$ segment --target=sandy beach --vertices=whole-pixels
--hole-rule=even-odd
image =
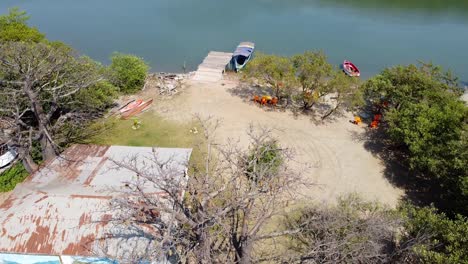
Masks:
[[[300,190],[309,200],[329,202],[334,202],[339,196],[349,193],[358,193],[366,199],[379,201],[390,206],[395,206],[402,195],[403,191],[391,185],[382,172],[385,168],[381,160],[364,148],[364,143],[357,138],[364,132],[366,128],[353,125],[347,121],[353,118],[350,112],[326,124],[316,124],[306,116],[295,117],[290,111],[280,111],[263,108],[249,101],[251,97],[247,95],[237,96],[235,92],[239,83],[234,80],[223,80],[215,83],[207,83],[192,81],[188,81],[187,86],[182,92],[170,99],[156,101],[153,109],[156,114],[173,121],[186,122],[193,119],[194,115],[199,115],[203,118],[211,117],[221,120],[222,124],[216,133],[218,142],[224,144],[229,139],[238,141],[242,146],[247,146],[249,142],[246,133],[250,125],[267,127],[272,128],[281,145],[292,149],[296,153],[293,167],[304,169],[305,182],[315,185]],[[156,93],[151,88],[143,93],[149,95]]]

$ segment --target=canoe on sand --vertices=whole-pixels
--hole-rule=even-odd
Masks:
[[[142,99],[138,99],[138,100],[133,101],[125,105],[125,106],[120,109],[119,110],[120,113],[124,113],[131,110],[136,107],[140,106],[144,101]]]
[[[147,101],[142,103],[128,111],[125,112],[121,114],[121,118],[123,119],[127,119],[140,113],[147,109],[153,102],[153,99],[151,99]]]

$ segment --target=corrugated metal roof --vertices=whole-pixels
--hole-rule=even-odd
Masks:
[[[155,155],[162,160],[171,160],[179,171],[182,178],[185,174],[186,164],[191,154],[191,149],[176,149],[141,147],[106,146],[86,145],[75,145],[70,148],[59,158],[48,164],[30,177],[26,182],[18,186],[7,200],[0,207],[0,252],[31,253],[37,254],[94,256],[100,249],[98,239],[104,235],[108,226],[108,220],[113,216],[108,206],[111,198],[119,195],[119,189],[124,188],[125,182],[130,180],[137,175],[126,169],[117,169],[114,161],[122,162],[131,160],[146,168],[151,169],[145,161]],[[146,192],[157,194],[159,190],[152,186],[145,186]]]

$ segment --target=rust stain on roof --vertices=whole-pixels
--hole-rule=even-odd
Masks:
[[[70,195],[71,198],[75,198],[90,199],[101,199],[108,200],[112,198],[112,196],[107,196],[91,195],[85,195],[73,194],[75,195]]]
[[[108,158],[106,157],[104,157],[99,163],[96,167],[91,173],[89,177],[88,177],[84,183],[84,185],[90,185],[90,184],[96,175],[99,171],[104,165],[107,162]]]
[[[4,203],[0,205],[0,251],[15,253],[80,255],[87,256],[95,254],[100,238],[108,234],[109,224],[113,217],[109,207],[109,200],[119,195],[118,189],[125,189],[125,182],[130,180],[136,175],[128,170],[113,170],[114,164],[112,160],[124,160],[128,155],[149,156],[153,155],[153,149],[146,147],[132,147],[84,145],[74,145],[65,151],[62,156],[46,164],[30,176],[27,181],[17,187]],[[185,164],[191,153],[190,149],[160,149],[165,156],[177,156],[181,164]],[[148,187],[148,193],[160,194],[160,190]],[[181,170],[186,168],[182,165]]]

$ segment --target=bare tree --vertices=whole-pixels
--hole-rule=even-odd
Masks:
[[[263,260],[273,260],[285,263],[414,263],[416,257],[413,250],[415,246],[420,245],[429,238],[429,234],[421,233],[411,239],[399,241],[402,230],[403,219],[393,210],[383,207],[377,203],[365,202],[356,195],[350,195],[339,199],[338,205],[334,206],[327,205],[307,207],[286,222],[289,229],[295,228],[301,230],[291,236],[287,247],[290,252],[284,252],[280,255],[274,255]]]
[[[275,216],[283,215],[285,209],[291,199],[290,195],[301,183],[301,175],[287,166],[292,157],[289,150],[280,148],[271,135],[271,131],[267,129],[250,129],[248,133],[251,139],[250,149],[243,149],[232,143],[221,145],[215,144],[212,133],[218,125],[217,121],[202,122],[205,144],[200,150],[204,162],[190,166],[188,181],[180,178],[180,173],[170,160],[160,160],[156,154],[149,160],[142,162],[129,161],[116,163],[118,167],[130,170],[138,175],[137,180],[127,182],[128,189],[118,198],[114,199],[111,207],[114,212],[118,212],[112,221],[117,225],[110,237],[127,237],[130,241],[136,237],[142,238],[147,242],[144,251],[147,258],[154,259],[177,255],[179,261],[186,263],[251,263],[256,261],[255,245],[263,240],[292,233],[297,230],[285,230],[269,233],[265,230],[265,225]],[[160,190],[157,195],[147,193],[145,186],[153,186]],[[130,229],[133,236],[123,235],[119,232],[129,232]]]
[[[71,120],[79,124],[85,116],[79,111],[74,110],[69,107],[73,102],[73,96],[81,90],[95,84],[99,78],[96,64],[89,59],[81,57],[76,57],[73,51],[64,45],[55,45],[43,43],[8,42],[0,44],[0,117],[14,120],[6,135],[17,149],[28,171],[34,170],[37,166],[30,155],[33,142],[40,142],[43,160],[48,160],[57,156],[58,148],[54,134],[65,124]]]

